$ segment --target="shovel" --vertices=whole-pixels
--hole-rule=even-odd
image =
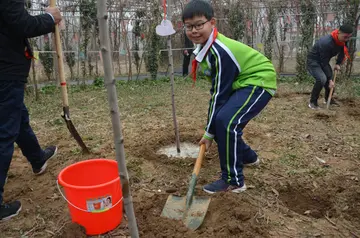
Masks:
[[[55,27],[55,40],[56,50],[58,62],[58,68],[60,80],[63,105],[63,112],[64,114],[62,116],[65,121],[66,124],[68,129],[80,147],[81,147],[84,154],[89,154],[90,152],[77,131],[70,118],[70,113],[69,109],[68,96],[65,77],[64,68],[63,61],[64,63],[63,56],[62,46],[61,42],[59,26],[57,24]],[[50,0],[50,6],[55,8],[56,4],[56,0]]]
[[[331,88],[330,91],[327,103],[327,109],[329,109],[331,101],[332,95],[334,90],[336,77],[337,75],[337,70],[335,70],[334,75],[334,80],[333,78],[334,83],[334,87]]]
[[[205,217],[211,199],[206,197],[199,197],[193,196],[198,176],[204,156],[206,148],[206,146],[202,143],[198,157],[195,164],[193,172],[186,197],[183,197],[174,195],[170,195],[167,200],[162,212],[161,216],[166,217],[177,220],[182,220],[185,226],[192,230],[196,230],[202,223]]]

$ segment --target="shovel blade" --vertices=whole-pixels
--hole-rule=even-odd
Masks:
[[[191,205],[189,209],[185,211],[185,213],[183,219],[185,226],[192,230],[195,230],[200,227],[206,215],[210,202],[211,198],[201,197],[194,197]]]
[[[167,200],[162,212],[161,216],[177,220],[182,220],[186,227],[192,230],[195,230],[200,227],[204,219],[210,203],[211,199],[206,197],[198,197],[194,196],[190,207],[186,210],[186,197],[182,197],[173,195],[170,195]]]
[[[165,205],[161,214],[161,216],[166,217],[172,219],[178,220],[182,220],[183,215],[185,211],[186,198],[184,197],[172,195],[169,195]]]
[[[80,147],[81,147],[84,154],[90,154],[90,152],[89,150],[83,141],[81,137],[77,131],[71,120],[72,119],[66,119],[64,115],[63,117],[66,123],[67,127],[71,134],[74,138]]]

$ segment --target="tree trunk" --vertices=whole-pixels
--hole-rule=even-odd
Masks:
[[[139,79],[139,76],[141,72],[142,64],[144,60],[146,54],[145,54],[144,50],[146,50],[150,41],[149,42],[149,37],[146,37],[146,39],[147,39],[143,48],[143,50],[140,61],[138,73],[137,71],[136,81],[137,80]],[[148,32],[147,36],[150,36],[150,32]],[[149,30],[151,29],[150,27]]]
[[[56,54],[56,52],[54,53],[53,62],[53,68],[54,66],[53,75],[56,82],[57,87],[60,87],[59,69],[59,65],[58,58]],[[52,43],[52,50],[56,51],[56,41],[55,37],[51,37]]]
[[[120,75],[122,74],[121,69],[120,47],[121,31],[120,32],[121,26],[119,24],[118,25],[116,20],[115,29],[115,36],[114,51],[119,51],[119,53],[114,55],[116,55],[116,57],[115,58],[117,62],[118,68],[118,74]],[[120,11],[119,16],[117,12],[115,16],[118,18],[120,18],[122,14],[122,10],[120,8]],[[120,0],[120,4],[121,6],[121,2]]]
[[[125,30],[125,24],[123,24],[123,21],[125,20],[121,19],[121,30],[124,43],[126,46],[126,42],[127,34]],[[129,76],[130,72],[128,70],[128,59],[125,54],[125,67],[128,73]],[[123,18],[123,14],[121,9],[121,18]],[[121,57],[120,50],[119,48],[119,57]],[[122,46],[121,48],[123,48]],[[131,65],[131,62],[130,63]]]
[[[78,40],[78,53],[77,70],[77,85],[80,85],[80,65],[81,61],[80,59],[81,45],[81,41],[82,33],[81,29],[79,29]],[[81,26],[82,22],[82,18],[80,17],[79,21],[80,21],[79,25]]]
[[[74,71],[73,67],[69,67],[70,72],[71,80],[74,80]]]
[[[308,52],[312,46],[314,37],[314,28],[316,20],[316,15],[315,8],[314,4],[310,1],[305,2],[301,2],[301,7],[300,5],[302,15],[300,21],[301,24],[300,28],[302,36],[300,44],[301,52],[297,52],[297,57],[296,61],[297,63],[296,68],[297,72],[297,76],[299,80],[306,80],[308,77],[308,72],[306,66],[306,59]]]
[[[137,224],[136,221],[130,189],[128,172],[127,171],[123,139],[120,116],[117,97],[113,68],[109,35],[108,22],[107,23],[108,16],[106,12],[106,1],[97,1],[97,7],[99,24],[101,49],[102,54],[106,86],[110,110],[113,129],[116,157],[118,164],[119,174],[122,186],[123,201],[129,225],[130,233],[132,238],[137,238],[139,237]]]
[[[127,36],[128,36],[128,32],[126,28],[125,21],[123,20],[122,22],[124,34],[124,40],[127,51],[128,60],[129,64],[128,73],[128,80],[131,80],[132,78],[132,64],[131,55],[130,46]]]
[[[180,153],[180,139],[179,134],[178,125],[176,117],[175,97],[174,92],[174,68],[173,57],[171,41],[171,36],[168,36],[167,43],[169,59],[170,72],[171,86],[171,91],[172,107],[173,121],[174,125],[175,133],[176,140],[177,152]]]
[[[278,72],[280,73],[284,72],[285,54],[285,45],[284,45],[286,41],[286,34],[289,26],[288,24],[284,22],[284,29],[281,29],[280,32],[281,43],[279,55],[279,59]]]
[[[347,79],[349,79],[351,76],[352,71],[353,67],[353,61],[355,58],[356,47],[356,43],[357,39],[356,40],[357,34],[357,30],[359,23],[360,18],[359,11],[359,2],[358,0],[355,4],[353,12],[353,17],[355,17],[355,19],[353,23],[351,24],[354,26],[355,30],[353,34],[353,37],[355,37],[355,39],[350,41],[349,44],[349,51],[350,57],[351,59],[347,61],[345,74]]]

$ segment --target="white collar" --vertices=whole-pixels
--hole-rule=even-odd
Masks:
[[[202,62],[213,42],[213,40],[214,28],[206,43],[204,47],[200,44],[199,43],[193,53],[194,54],[196,55],[195,60],[199,62]],[[200,48],[202,47],[202,49]]]

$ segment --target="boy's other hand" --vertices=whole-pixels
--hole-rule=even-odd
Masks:
[[[341,68],[340,65],[336,64],[334,68],[335,71],[340,71]]]
[[[199,143],[199,145],[205,144],[206,146],[206,150],[207,152],[209,148],[210,148],[212,144],[212,140],[209,140],[205,138],[202,138]]]
[[[333,80],[330,80],[329,83],[329,88],[334,88],[335,85]]]
[[[53,16],[55,23],[56,24],[58,24],[62,19],[62,18],[59,8],[55,7],[49,7],[45,9],[45,11]]]

